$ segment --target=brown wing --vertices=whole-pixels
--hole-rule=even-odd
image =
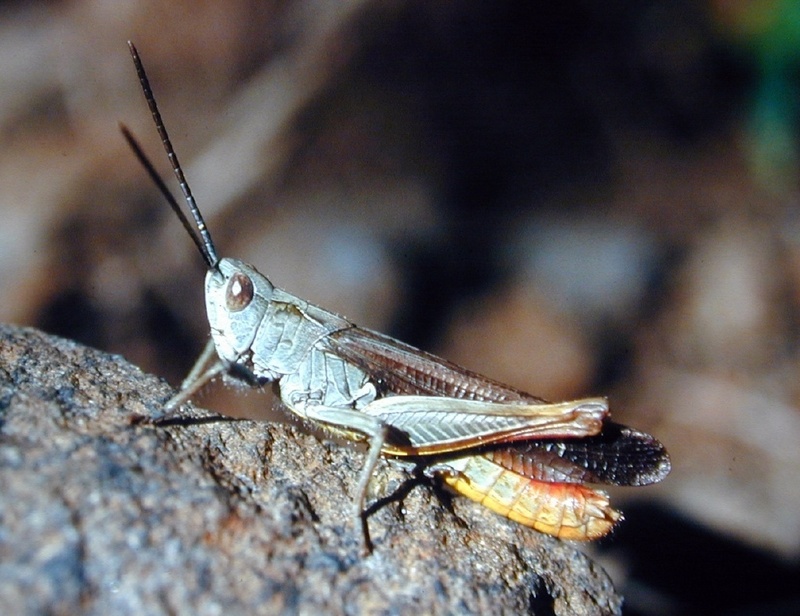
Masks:
[[[414,395],[425,395],[500,402],[510,401],[545,402],[541,399],[483,376],[385,335],[356,327],[333,332],[326,340],[335,354],[353,363],[372,376],[379,389],[379,394]]]
[[[475,450],[474,455],[482,455],[508,469],[530,478],[542,481],[572,483],[599,483],[634,486],[660,482],[672,469],[669,457],[663,445],[650,435],[606,420],[601,433],[594,436],[570,439],[532,439],[499,444]],[[541,399],[463,368],[453,363],[376,332],[355,327],[336,332],[327,338],[333,352],[358,366],[370,375],[377,385],[380,395],[424,395],[504,402],[546,402]]]

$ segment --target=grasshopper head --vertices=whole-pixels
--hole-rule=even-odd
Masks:
[[[236,364],[250,349],[273,292],[273,286],[267,279],[251,266],[237,259],[223,258],[207,272],[205,284],[205,296],[206,308],[212,336],[219,358]]]

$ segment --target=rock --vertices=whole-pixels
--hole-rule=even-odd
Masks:
[[[389,493],[379,507],[371,506],[368,522],[375,551],[364,557],[350,511],[363,454],[353,448],[323,442],[290,426],[254,421],[219,420],[202,422],[203,411],[188,411],[198,421],[159,427],[139,420],[158,416],[172,391],[167,384],[116,357],[29,329],[2,325],[0,331],[0,609],[2,613],[203,613],[506,613],[619,614],[622,603],[605,572],[572,545],[534,533],[461,498],[448,499],[427,480],[412,482],[406,472],[382,462],[376,477]]]

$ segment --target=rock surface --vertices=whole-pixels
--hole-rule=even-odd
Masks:
[[[375,551],[365,558],[351,518],[352,500],[363,455],[353,448],[327,444],[290,426],[250,421],[225,421],[156,427],[135,419],[158,416],[172,391],[166,383],[113,356],[29,329],[0,325],[0,610],[4,613],[194,613],[328,613],[332,614],[481,613],[591,614],[619,613],[622,603],[605,572],[573,546],[522,528],[463,499],[442,497],[426,480],[417,485],[402,471],[382,462],[375,481],[393,497],[370,509],[369,526]]]

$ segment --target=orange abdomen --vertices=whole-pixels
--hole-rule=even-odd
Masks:
[[[593,490],[577,483],[547,482],[530,478],[507,469],[481,455],[462,457],[447,464],[453,468],[453,472],[442,474],[444,481],[457,492],[514,521],[559,538],[574,540],[591,540],[605,536],[622,516],[619,512],[611,508],[607,496],[602,492]]]

